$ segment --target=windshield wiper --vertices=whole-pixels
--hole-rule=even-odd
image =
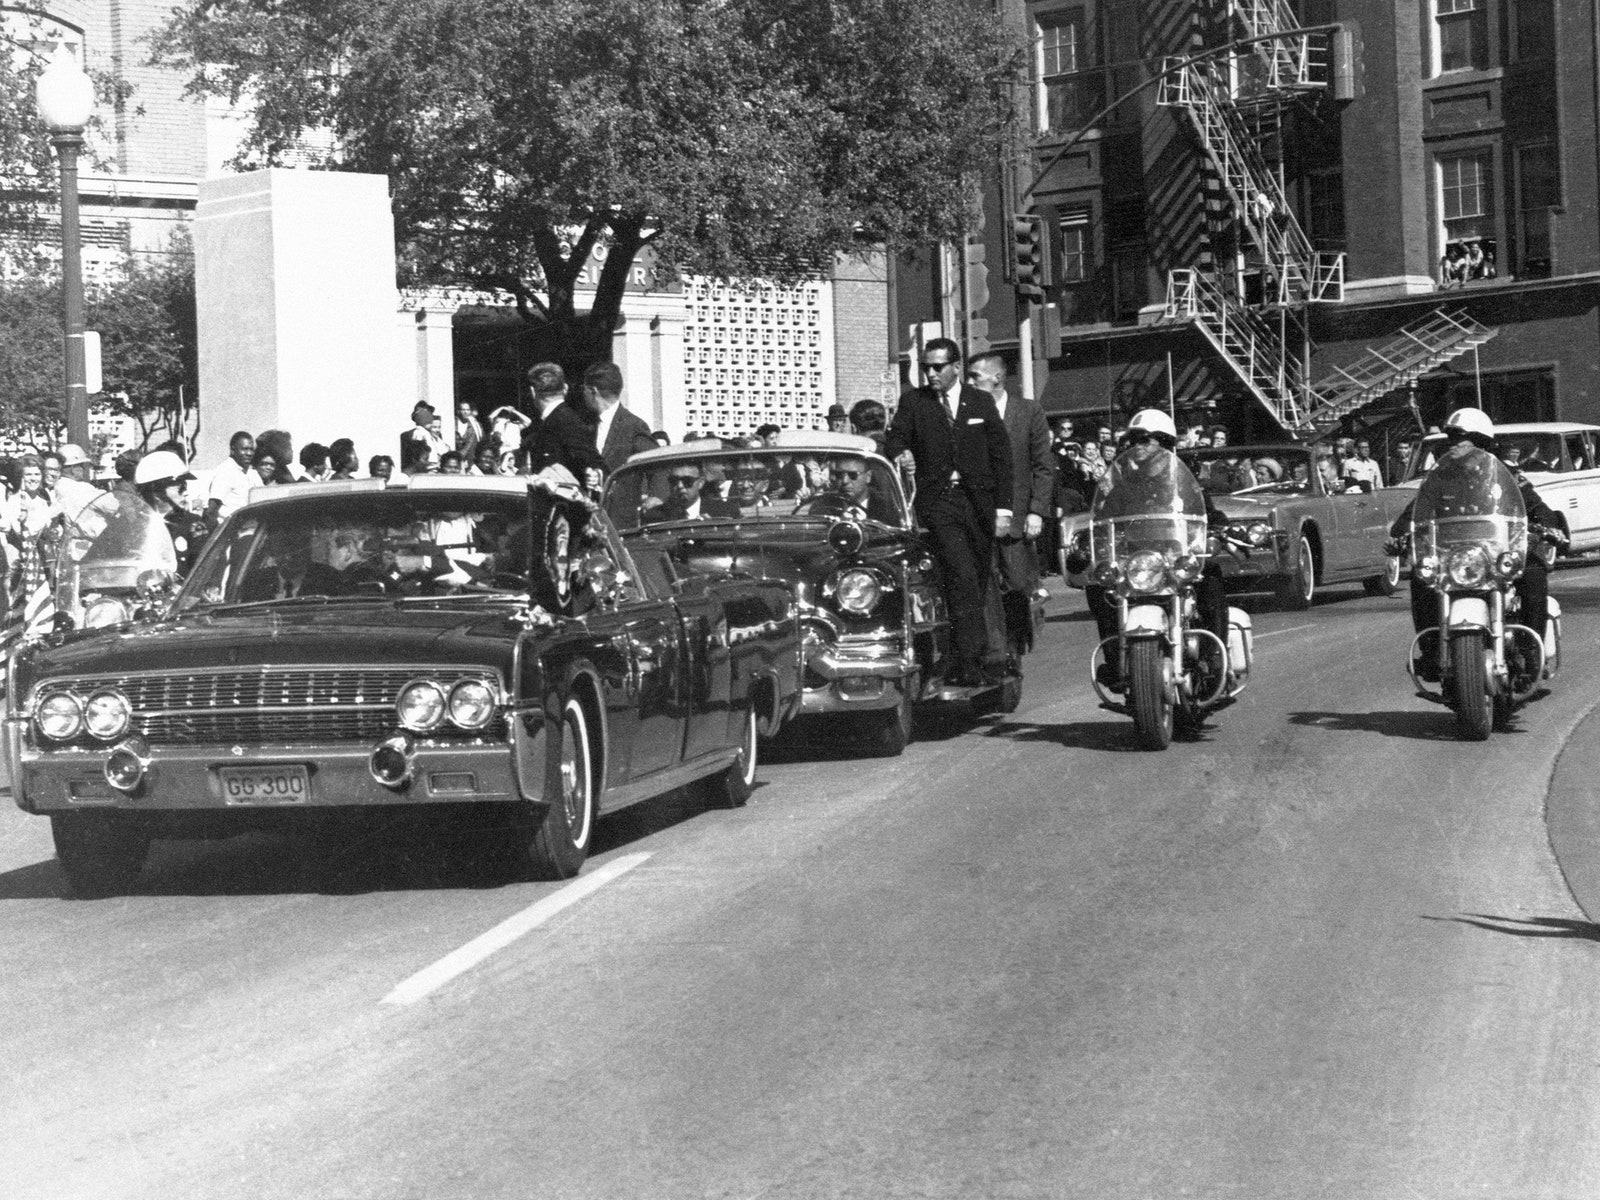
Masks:
[[[239,601],[217,604],[203,608],[187,609],[182,611],[229,612],[241,609],[268,607],[324,606],[329,604],[374,603],[384,603],[392,598],[381,595],[355,595],[329,596],[322,593],[301,596],[272,598],[249,601]]]

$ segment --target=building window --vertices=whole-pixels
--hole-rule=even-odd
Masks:
[[[1089,216],[1087,211],[1081,210],[1064,214],[1058,223],[1060,256],[1057,280],[1064,284],[1074,284],[1086,281],[1090,275],[1091,253]]]
[[[1548,277],[1551,272],[1550,208],[1560,205],[1559,166],[1556,148],[1552,142],[1518,146],[1515,157],[1515,181],[1517,273],[1524,277]]]
[[[1489,39],[1488,0],[1435,0],[1435,19],[1437,32],[1439,71],[1444,72],[1468,69],[1483,69],[1489,66]]]
[[[1148,257],[1144,245],[1119,247],[1112,252],[1111,265],[1112,298],[1114,315],[1119,318],[1136,317],[1148,300]]]
[[[1088,9],[1078,6],[1040,13],[1036,18],[1036,66],[1040,87],[1040,125],[1043,132],[1062,132],[1081,128],[1105,106],[1103,73],[1097,69],[1097,56],[1094,51],[1094,26]]]
[[[1517,61],[1536,61],[1553,59],[1555,46],[1553,0],[1515,0],[1511,18],[1512,56]]]
[[[1337,166],[1310,171],[1305,178],[1305,228],[1316,249],[1329,252],[1343,252],[1346,248],[1346,228],[1342,169]]]
[[[1448,245],[1491,238],[1495,235],[1492,178],[1492,155],[1487,149],[1465,154],[1442,156],[1438,159],[1440,212],[1444,229],[1444,242]]]

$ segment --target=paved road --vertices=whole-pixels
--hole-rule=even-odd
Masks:
[[[1600,1057],[1594,1049],[1599,937],[1567,886],[1593,890],[1600,846],[1585,797],[1587,712],[1600,698],[1600,570],[1556,574],[1567,612],[1567,672],[1512,732],[1479,746],[1452,740],[1448,713],[1412,698],[1400,667],[1407,626],[1404,601],[1333,595],[1307,614],[1257,613],[1258,669],[1250,691],[1198,742],[1153,755],[1133,749],[1130,722],[1096,709],[1082,675],[1092,632],[1076,594],[1057,600],[1019,712],[972,728],[936,720],[901,760],[872,760],[822,745],[788,752],[744,811],[705,811],[683,793],[610,820],[586,876],[634,865],[414,1003],[384,1003],[397,986],[497,925],[565,893],[555,885],[492,886],[422,845],[354,846],[331,878],[284,838],[159,846],[135,896],[90,904],[60,901],[43,821],[0,813],[0,953],[7,968],[0,1050],[7,1196],[209,1198],[762,1197],[1139,1198],[1176,1196],[1581,1198],[1600,1194]]]

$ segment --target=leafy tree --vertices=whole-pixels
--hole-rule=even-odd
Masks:
[[[322,166],[387,174],[391,183],[405,281],[506,289],[530,319],[554,324],[574,361],[607,358],[630,267],[647,246],[661,268],[721,276],[797,276],[866,241],[901,248],[957,232],[970,205],[965,181],[994,163],[1017,72],[1017,52],[984,7],[961,0],[318,0],[188,0],[154,41],[154,59],[188,72],[192,94],[222,96],[254,112],[239,166],[279,163],[317,134],[332,134]],[[607,249],[590,313],[576,312],[575,291],[594,250]]]
[[[47,437],[63,419],[64,385],[62,354],[62,297],[59,275],[32,274],[11,280],[0,279],[0,429],[14,436],[31,439],[43,434]]]

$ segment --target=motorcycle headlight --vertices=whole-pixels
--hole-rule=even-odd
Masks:
[[[1126,578],[1129,589],[1135,592],[1147,592],[1159,588],[1165,581],[1167,573],[1167,565],[1163,556],[1153,551],[1139,551],[1130,557],[1126,566]]]
[[[403,728],[416,732],[429,732],[437,728],[445,718],[447,707],[446,695],[438,684],[429,680],[417,680],[405,686],[398,697],[396,706],[398,719]]]
[[[1419,582],[1431,584],[1439,578],[1441,570],[1440,560],[1434,556],[1425,556],[1415,562],[1413,566],[1413,573]]]
[[[55,692],[41,698],[35,711],[35,725],[44,738],[54,741],[68,741],[76,737],[83,727],[83,709],[77,697],[67,692]]]
[[[448,713],[450,721],[460,728],[470,730],[480,729],[487,725],[493,717],[495,708],[495,693],[488,683],[479,679],[468,679],[457,683],[451,690],[448,700]]]
[[[845,611],[859,615],[868,613],[878,604],[883,592],[881,583],[874,573],[866,570],[857,569],[842,572],[837,579],[835,593],[839,604]]]
[[[94,629],[110,627],[127,622],[131,618],[127,607],[120,599],[113,597],[100,597],[85,607],[82,624],[84,629]]]
[[[130,703],[120,691],[112,689],[93,693],[83,705],[83,724],[91,736],[102,741],[113,741],[122,737],[127,731],[131,723],[132,712]]]
[[[1186,554],[1178,557],[1174,560],[1171,570],[1174,577],[1180,582],[1188,583],[1199,577],[1203,568],[1202,560],[1195,556]]]
[[[1266,546],[1271,540],[1272,533],[1271,528],[1267,523],[1258,521],[1248,525],[1245,531],[1246,539],[1252,547],[1258,548]]]
[[[1096,584],[1103,587],[1113,587],[1121,581],[1123,573],[1119,565],[1109,562],[1104,562],[1095,567],[1091,577]]]
[[[1496,561],[1496,572],[1503,579],[1510,580],[1515,578],[1522,572],[1524,565],[1523,557],[1515,552],[1508,551],[1501,554]]]
[[[1460,588],[1477,588],[1487,580],[1490,566],[1488,554],[1482,546],[1475,545],[1453,549],[1447,557],[1445,568],[1450,583]]]

